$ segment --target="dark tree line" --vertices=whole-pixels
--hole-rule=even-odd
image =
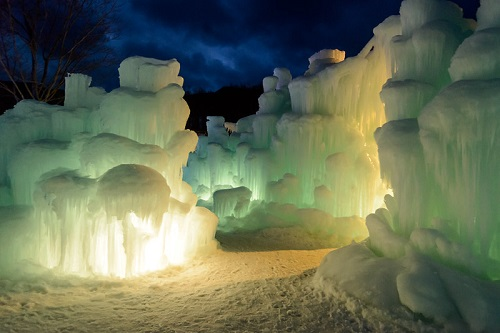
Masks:
[[[252,87],[234,86],[224,87],[215,92],[207,92],[187,93],[184,97],[190,108],[190,116],[186,128],[202,133],[206,132],[206,116],[223,116],[227,122],[235,122],[241,118],[255,113],[259,110],[258,97],[264,92],[261,84]]]

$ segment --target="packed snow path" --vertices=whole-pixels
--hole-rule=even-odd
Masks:
[[[346,299],[337,300],[326,297],[312,290],[312,277],[322,258],[332,249],[308,250],[278,250],[275,240],[252,242],[250,237],[221,237],[222,249],[213,255],[198,260],[184,267],[167,270],[138,278],[125,280],[69,278],[48,273],[24,274],[18,277],[1,277],[0,282],[0,332],[7,332],[351,332],[404,332],[408,329],[422,328],[426,331],[425,325],[416,321],[390,318]]]

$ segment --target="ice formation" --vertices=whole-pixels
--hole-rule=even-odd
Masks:
[[[386,121],[379,93],[391,72],[387,45],[392,37],[400,32],[396,18],[389,18],[374,30],[375,35],[357,57],[344,60],[345,52],[337,50],[323,50],[311,56],[309,69],[304,75],[293,79],[287,68],[275,68],[273,75],[263,79],[264,92],[259,98],[259,110],[254,114],[241,119],[234,125],[225,123],[222,117],[210,116],[207,123],[208,136],[200,140],[195,153],[190,156],[185,173],[185,179],[202,200],[200,204],[210,208],[218,214],[221,229],[234,230],[236,225],[242,230],[254,230],[256,225],[253,216],[274,205],[293,205],[295,210],[307,209],[311,212],[324,213],[325,221],[332,222],[326,228],[331,231],[345,232],[346,239],[352,240],[367,232],[364,226],[353,223],[351,231],[339,226],[335,218],[356,216],[364,217],[381,204],[386,189],[380,180],[377,154],[373,134],[374,130]],[[227,203],[221,203],[220,190],[241,189],[243,186],[250,195],[250,202],[244,210],[233,202],[237,199],[227,193]],[[261,228],[288,225],[302,225],[303,221],[271,209],[266,212],[276,218],[267,225],[257,223]],[[232,212],[228,207],[236,207]]]
[[[448,331],[496,332],[500,326],[498,314],[500,310],[500,241],[499,180],[500,161],[494,154],[500,147],[499,131],[500,79],[498,55],[496,51],[500,46],[500,2],[483,0],[477,14],[477,26],[470,20],[463,19],[461,9],[451,2],[440,0],[404,0],[400,10],[401,34],[393,37],[388,46],[392,71],[380,94],[383,101],[388,122],[376,130],[375,137],[378,146],[381,174],[392,187],[394,195],[385,197],[386,208],[381,208],[365,219],[370,236],[366,243],[354,244],[330,253],[321,264],[315,279],[317,286],[333,294],[343,290],[367,303],[405,315],[406,309],[439,323]]]
[[[67,78],[65,107],[56,107],[29,101],[22,102],[0,118],[0,240],[2,268],[23,258],[67,272],[130,276],[182,262],[185,258],[214,250],[217,218],[206,206],[218,215],[220,232],[250,231],[268,228],[296,228],[328,239],[331,246],[369,239],[331,252],[318,269],[314,283],[327,293],[339,295],[346,293],[374,306],[406,316],[420,315],[450,331],[496,332],[500,326],[500,204],[499,151],[500,61],[500,3],[495,0],[482,0],[475,21],[464,19],[459,7],[446,0],[403,0],[399,16],[389,17],[374,29],[374,36],[356,57],[346,59],[342,50],[323,50],[311,56],[309,70],[295,80],[286,68],[275,68],[273,75],[263,79],[258,112],[231,124],[217,116],[208,117],[206,137],[184,130],[189,111],[183,97],[178,63],[137,57],[126,59],[120,67],[120,88],[108,94],[90,86],[90,77],[74,74]],[[385,183],[391,187],[394,195],[386,194]],[[380,208],[384,194],[385,208]]]
[[[216,216],[205,208],[196,207],[197,198],[188,184],[182,181],[182,167],[186,164],[189,152],[195,149],[198,135],[184,128],[190,111],[183,97],[182,78],[178,76],[180,67],[176,60],[163,61],[139,57],[124,59],[119,68],[121,87],[109,93],[99,88],[90,87],[91,77],[79,74],[70,74],[66,79],[66,97],[64,106],[52,106],[32,101],[22,101],[0,118],[0,171],[1,197],[0,246],[2,254],[0,264],[4,269],[21,260],[27,260],[67,273],[104,275],[122,277],[133,276],[160,269],[172,264],[180,264],[191,257],[211,252],[216,248],[215,233],[218,221]]]

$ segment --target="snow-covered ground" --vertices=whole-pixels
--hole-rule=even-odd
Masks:
[[[340,293],[335,300],[313,289],[314,274],[322,259],[331,249],[290,250],[276,237],[278,233],[263,231],[253,235],[218,235],[222,246],[215,254],[197,260],[183,267],[173,268],[134,279],[82,278],[65,276],[33,268],[24,267],[25,273],[0,277],[0,332],[374,332],[439,331],[410,315],[395,317],[363,304]],[[296,249],[298,237],[290,240]]]

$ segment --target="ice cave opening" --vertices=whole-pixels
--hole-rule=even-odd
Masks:
[[[214,251],[217,247],[216,232],[223,234],[254,231],[269,228],[296,228],[323,244],[340,248],[326,256],[315,275],[314,286],[332,295],[344,291],[369,304],[394,311],[406,309],[437,322],[450,330],[465,327],[473,331],[493,331],[500,326],[500,184],[498,151],[500,147],[500,2],[481,0],[476,21],[464,18],[460,8],[448,0],[403,0],[399,16],[391,16],[372,30],[374,35],[357,56],[345,59],[343,50],[321,50],[309,58],[309,70],[294,79],[288,69],[279,67],[263,81],[264,92],[259,98],[259,111],[232,124],[215,115],[208,118],[206,137],[185,129],[190,107],[185,103],[179,64],[175,59],[164,61],[141,57],[126,58],[119,67],[120,87],[108,93],[90,85],[92,78],[79,74],[67,75],[65,106],[51,106],[26,99],[0,117],[0,267],[8,268],[25,259],[65,273],[130,277],[165,268]]]

